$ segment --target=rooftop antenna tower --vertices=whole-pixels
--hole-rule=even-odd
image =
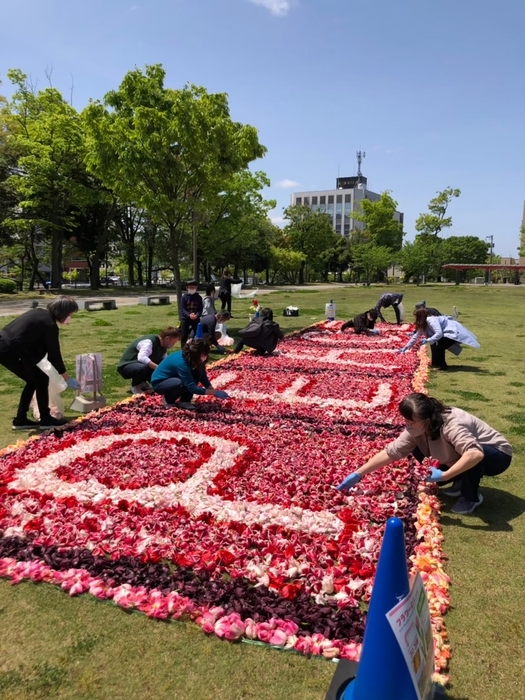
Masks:
[[[362,161],[366,156],[366,152],[362,152],[359,150],[356,154],[358,166],[357,174],[358,180],[358,182],[361,182],[362,173],[361,170],[361,165]]]

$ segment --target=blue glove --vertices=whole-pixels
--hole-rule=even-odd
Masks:
[[[400,349],[396,352],[399,354],[404,354],[407,350],[407,348],[405,347]]]
[[[67,387],[71,389],[77,390],[81,389],[79,384],[75,378],[69,377],[66,382],[67,383]]]
[[[426,482],[438,482],[442,480],[443,476],[443,471],[439,469],[432,467],[431,470],[431,474],[426,476],[425,479]]]
[[[222,355],[223,354],[226,352],[223,346],[217,346],[217,352]]]
[[[336,488],[343,493],[347,491],[351,488],[358,484],[361,479],[361,475],[356,472],[353,472],[344,479]]]
[[[372,329],[371,332],[374,335],[379,335],[379,330],[377,329]]]
[[[224,391],[220,390],[215,390],[215,397],[221,399],[226,399],[230,398],[228,393]]]
[[[421,341],[421,345],[425,345],[429,343],[429,339],[424,339]]]

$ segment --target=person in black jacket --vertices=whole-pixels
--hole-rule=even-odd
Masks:
[[[349,328],[353,328],[356,334],[376,335],[380,334],[378,330],[374,328],[376,322],[379,314],[375,308],[355,316],[354,319],[342,324],[341,331],[344,331]]]
[[[221,354],[225,354],[225,348],[218,344],[218,340],[221,336],[221,333],[216,331],[217,324],[226,323],[230,318],[230,314],[225,311],[219,311],[219,312],[201,316],[200,322],[202,327],[203,337],[205,342],[216,349]]]
[[[246,345],[256,350],[256,354],[262,356],[266,354],[271,355],[274,351],[277,345],[278,341],[283,339],[283,334],[278,324],[273,321],[273,311],[269,308],[263,308],[259,317],[253,318],[246,327],[239,331],[240,339],[234,348],[234,352],[238,352]]]
[[[231,311],[232,295],[231,288],[232,284],[237,284],[243,281],[239,278],[235,278],[231,276],[230,272],[227,268],[223,270],[219,283],[219,291],[218,295],[221,302],[221,310],[227,310],[231,317]]]
[[[427,307],[426,302],[427,301],[422,301],[415,304],[414,315],[417,310],[422,309],[426,309],[428,315],[431,316],[439,316],[443,315],[440,311],[433,307]]]
[[[36,428],[45,429],[62,426],[68,423],[68,419],[58,419],[51,416],[49,408],[49,377],[36,365],[47,355],[49,362],[65,380],[69,388],[79,389],[77,380],[68,376],[60,351],[58,323],[65,325],[69,324],[72,314],[79,310],[77,303],[73,298],[61,295],[48,304],[47,309],[36,308],[26,312],[11,322],[0,331],[0,364],[25,382],[25,386],[22,392],[17,413],[12,425],[14,430],[20,430]],[[32,397],[35,392],[41,421],[37,422],[28,419],[27,415]]]

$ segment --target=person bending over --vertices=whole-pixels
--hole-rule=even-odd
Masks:
[[[374,335],[378,335],[379,331],[374,327],[378,317],[378,313],[375,308],[357,315],[351,320],[343,324],[340,331],[344,331],[349,328],[353,328],[356,334]]]
[[[399,306],[402,301],[403,297],[403,293],[384,293],[379,299],[377,304],[375,308],[381,321],[385,322],[385,319],[382,314],[381,311],[382,308],[387,308],[391,306],[393,307],[396,317],[396,322],[399,326],[401,323],[401,314],[399,308]]]
[[[265,308],[260,311],[260,316],[252,319],[247,326],[239,331],[240,340],[236,344],[233,352],[238,352],[246,345],[256,350],[256,354],[260,356],[266,355],[270,355],[274,352],[279,340],[282,340],[284,336],[279,326],[273,319],[273,311],[269,308]]]
[[[512,458],[512,447],[500,433],[475,416],[461,409],[446,406],[438,400],[421,393],[412,393],[399,403],[399,412],[405,421],[405,428],[401,435],[346,478],[336,489],[346,493],[359,482],[363,476],[411,454],[421,463],[426,456],[439,461],[439,468],[432,467],[426,481],[441,484],[454,480],[450,487],[441,491],[444,495],[460,497],[451,510],[455,514],[469,515],[484,501],[478,489],[480,481],[484,476],[494,476],[503,473],[510,465]]]
[[[226,392],[214,389],[206,373],[205,366],[208,359],[210,349],[208,344],[202,339],[192,339],[186,343],[182,350],[168,355],[154,371],[151,380],[155,392],[163,396],[163,403],[166,408],[175,407],[190,410],[196,410],[196,406],[192,402],[193,395],[211,395],[221,399],[230,398]]]
[[[59,296],[48,304],[46,309],[37,308],[27,311],[6,325],[0,332],[0,364],[25,382],[20,398],[17,414],[13,419],[12,426],[13,430],[25,430],[34,428],[45,429],[62,426],[68,423],[67,419],[52,418],[49,407],[49,377],[37,365],[47,355],[49,362],[65,380],[69,388],[79,389],[78,381],[67,374],[60,350],[58,325],[69,325],[72,314],[78,311],[77,301],[67,296]],[[40,422],[28,420],[27,415],[34,392],[40,415]]]
[[[414,312],[420,309],[426,309],[429,316],[439,316],[443,315],[440,311],[433,307],[429,307],[426,305],[426,301],[422,301],[417,303],[416,302]]]
[[[216,330],[218,324],[226,323],[230,318],[230,314],[225,311],[219,311],[219,312],[201,316],[200,324],[201,323],[203,334],[203,338],[209,345],[214,347],[220,354],[224,354],[226,351],[222,346],[218,344],[218,341],[221,337],[221,332]]]
[[[131,379],[131,394],[140,394],[150,389],[149,382],[154,371],[167,354],[167,350],[172,348],[180,340],[181,334],[179,328],[167,327],[158,334],[148,334],[138,337],[129,344],[119,361],[117,368],[118,373],[125,379]]]

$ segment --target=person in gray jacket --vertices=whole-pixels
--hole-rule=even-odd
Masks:
[[[431,316],[426,308],[420,308],[415,313],[415,331],[406,346],[397,352],[404,353],[415,345],[418,339],[422,338],[421,345],[430,344],[431,348],[431,368],[438,370],[447,370],[448,366],[445,357],[445,351],[448,350],[459,356],[462,349],[461,344],[465,344],[478,349],[480,345],[475,335],[470,332],[467,328],[458,322],[446,316]]]
[[[453,513],[467,515],[483,503],[483,497],[478,490],[481,477],[499,475],[509,467],[512,459],[512,448],[508,441],[497,431],[477,417],[458,408],[446,406],[438,400],[421,393],[412,393],[399,403],[399,411],[405,422],[405,428],[401,435],[346,478],[336,489],[346,492],[360,481],[363,476],[411,454],[421,463],[426,457],[439,461],[439,468],[433,467],[425,480],[441,484],[454,480],[450,487],[441,491],[444,495],[461,497],[451,509]]]

